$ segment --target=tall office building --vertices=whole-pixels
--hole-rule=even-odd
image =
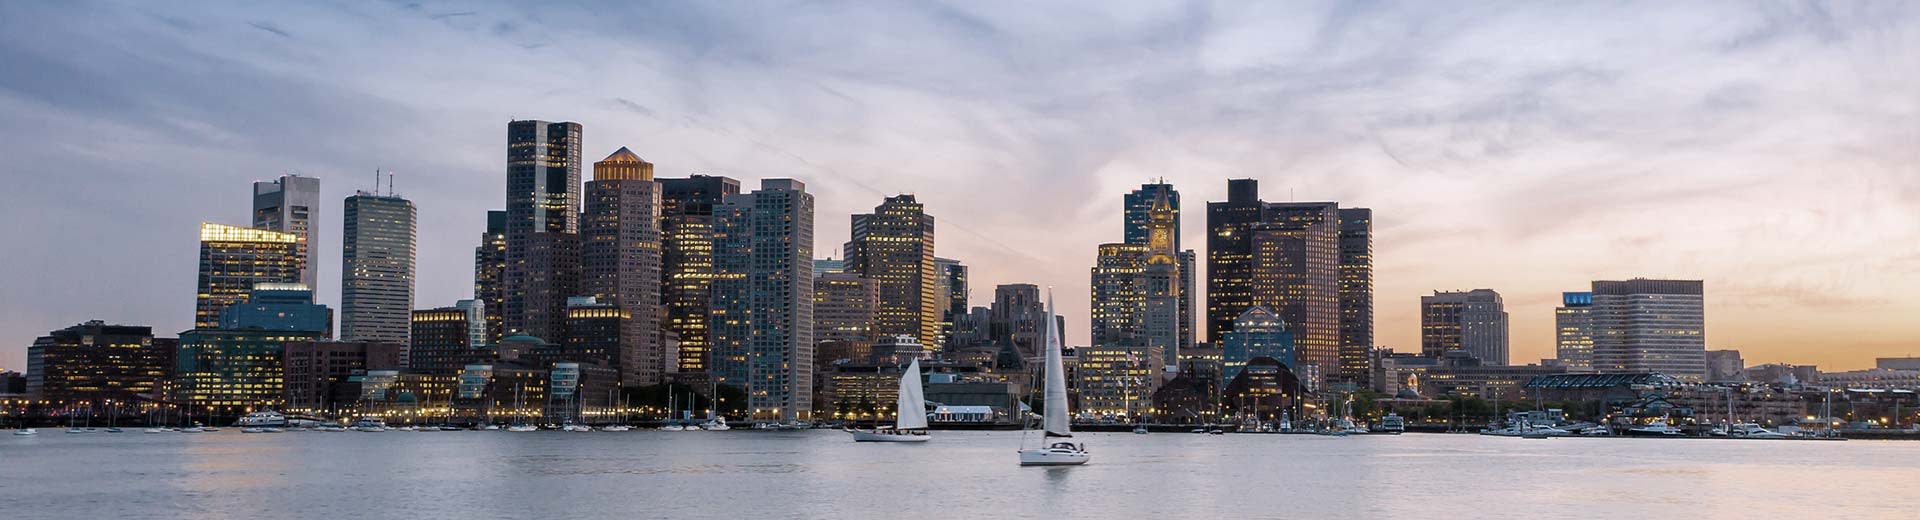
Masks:
[[[814,341],[869,342],[874,339],[873,325],[878,311],[878,285],[856,273],[829,273],[817,277],[814,282]]]
[[[416,208],[409,200],[396,196],[359,192],[344,201],[343,254],[341,293],[341,338],[348,341],[372,341],[408,344],[414,291],[416,250]]]
[[[852,239],[845,244],[846,270],[872,280],[879,289],[879,312],[875,320],[875,332],[880,335],[912,335],[923,345],[938,345],[941,317],[945,309],[936,308],[937,274],[935,263],[935,221],[912,194],[886,198],[871,214],[852,215]]]
[[[740,193],[740,182],[731,178],[701,175],[680,179],[658,179],[662,187],[661,218],[663,274],[662,300],[666,310],[664,328],[678,340],[677,369],[681,374],[707,373],[710,366],[709,312],[711,307],[710,286],[714,273],[714,209],[722,203],[724,197]]]
[[[1142,244],[1111,243],[1099,245],[1095,266],[1091,270],[1090,343],[1095,346],[1143,344],[1141,337],[1145,300],[1142,283],[1148,247]]]
[[[586,185],[586,211],[582,218],[582,292],[625,311],[625,320],[619,327],[619,351],[613,360],[626,386],[646,386],[662,383],[669,364],[677,365],[677,353],[668,353],[660,325],[665,316],[662,304],[662,265],[660,219],[661,186],[653,177],[653,166],[624,147],[594,165],[594,179]]]
[[[1509,352],[1508,315],[1498,292],[1488,289],[1478,289],[1470,291],[1436,291],[1434,295],[1421,297],[1422,341],[1422,355],[1436,357],[1451,351],[1463,351],[1480,360],[1483,365],[1504,366],[1509,364]]]
[[[455,374],[467,361],[476,360],[475,356],[486,344],[483,304],[475,300],[461,300],[453,306],[411,311],[410,347],[404,352],[407,361],[405,368],[436,374]]]
[[[175,369],[174,398],[201,411],[211,410],[221,415],[235,415],[250,410],[279,407],[283,401],[284,347],[288,342],[316,340],[324,336],[331,323],[331,309],[313,303],[311,290],[299,283],[262,284],[248,295],[249,300],[226,307],[213,327],[197,327],[181,334]]]
[[[35,340],[27,349],[26,391],[31,395],[55,406],[69,406],[76,403],[102,404],[110,400],[125,404],[134,402],[136,396],[147,396],[163,385],[173,370],[175,342],[167,338],[155,339],[149,326],[110,325],[98,319],[49,333]]]
[[[317,264],[312,257],[318,244],[318,228],[312,224],[319,218],[319,179],[288,174],[271,181],[255,182],[253,186],[253,216],[252,227],[297,235],[297,252],[300,275],[298,281],[310,287],[317,287]]]
[[[1563,297],[1563,305],[1555,310],[1556,324],[1556,358],[1571,371],[1581,372],[1590,371],[1593,367],[1592,358],[1594,341],[1592,316],[1593,306],[1593,292],[1564,292]]]
[[[1593,366],[1602,373],[1656,372],[1691,381],[1702,381],[1706,375],[1704,324],[1704,297],[1703,282],[1698,280],[1672,280],[1633,279],[1624,281],[1596,281],[1592,282],[1593,302]]]
[[[200,257],[197,288],[195,328],[212,328],[218,326],[220,314],[226,307],[246,300],[257,283],[299,283],[301,278],[300,239],[296,234],[202,222],[200,230]]]
[[[507,262],[506,227],[506,212],[502,210],[490,210],[487,214],[487,227],[481,238],[480,244],[475,250],[474,298],[485,312],[485,338],[482,345],[495,345],[502,337],[504,322],[505,274]]]
[[[960,324],[965,321],[969,308],[968,267],[957,260],[942,258],[935,258],[938,296],[936,308],[941,309],[940,333],[941,343],[937,345],[930,345],[929,348],[951,349],[954,345],[954,336],[959,333]]]
[[[1337,205],[1326,202],[1268,204],[1266,222],[1250,227],[1253,256],[1252,303],[1272,309],[1288,327],[1295,344],[1296,372],[1328,379],[1340,378],[1340,329],[1339,250]],[[1310,381],[1316,388],[1325,381]]]
[[[1208,202],[1207,337],[1209,342],[1218,344],[1224,334],[1232,329],[1234,321],[1253,304],[1253,274],[1254,264],[1252,228],[1264,219],[1266,204],[1259,198],[1257,181],[1252,179],[1233,179],[1228,181],[1229,193],[1227,202]]]
[[[528,335],[556,342],[564,341],[567,298],[577,294],[579,288],[578,219],[581,208],[581,159],[582,127],[578,123],[523,120],[508,123],[506,218],[507,260],[503,303],[504,335]]]
[[[1364,389],[1371,386],[1371,355],[1374,339],[1372,235],[1372,210],[1365,208],[1342,208],[1338,210],[1339,234],[1340,336],[1340,372],[1342,379]]]
[[[996,364],[1005,368],[1023,368],[1027,360],[1038,359],[1043,355],[1041,342],[1047,326],[1047,315],[1037,284],[1004,284],[996,287],[994,300],[989,313],[988,337],[1002,349]]]
[[[814,201],[801,182],[791,179],[763,179],[760,190],[726,197],[720,207],[714,208],[714,276],[711,283],[713,303],[709,329],[713,352],[713,375],[722,384],[740,387],[747,392],[749,413],[755,420],[810,420],[813,367],[814,292],[812,272]]]

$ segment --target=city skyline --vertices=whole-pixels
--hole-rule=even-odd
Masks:
[[[849,238],[844,219],[887,197],[912,193],[940,223],[938,254],[967,264],[972,302],[990,301],[997,284],[1053,285],[1076,344],[1088,337],[1088,276],[1098,244],[1118,239],[1124,193],[1163,176],[1184,198],[1183,246],[1205,255],[1204,203],[1227,200],[1227,178],[1259,179],[1268,202],[1325,201],[1374,209],[1375,344],[1419,351],[1419,295],[1486,286],[1506,298],[1514,365],[1553,356],[1560,293],[1628,277],[1705,279],[1707,349],[1739,349],[1749,364],[1790,362],[1845,370],[1920,351],[1920,305],[1903,296],[1920,286],[1920,185],[1910,92],[1920,87],[1920,70],[1896,60],[1915,27],[1870,23],[1889,14],[1838,6],[1809,22],[1802,12],[1716,13],[1692,6],[1664,7],[1661,36],[1619,43],[1641,19],[1622,12],[1585,17],[1513,7],[1436,15],[1413,7],[1390,13],[1319,12],[1235,13],[1172,9],[1106,15],[1054,35],[1013,14],[896,6],[833,15],[892,19],[885,36],[931,35],[901,49],[856,45],[839,35],[693,11],[640,14],[557,10],[531,22],[510,12],[450,13],[382,6],[365,28],[351,13],[304,5],[275,15],[237,10],[189,15],[63,5],[98,16],[36,16],[49,6],[0,5],[0,62],[23,72],[0,80],[0,127],[19,139],[0,146],[21,164],[65,164],[71,175],[26,186],[3,211],[13,222],[5,264],[14,268],[0,316],[0,368],[23,370],[26,347],[49,330],[97,319],[173,335],[192,327],[182,296],[193,288],[194,232],[201,222],[248,223],[248,184],[293,172],[322,181],[312,252],[319,304],[340,310],[341,201],[377,169],[390,170],[419,213],[417,310],[473,297],[473,248],[489,210],[502,208],[501,128],[510,118],[576,122],[587,128],[578,155],[601,158],[625,145],[658,164],[660,176],[725,175],[751,187],[768,178],[797,178],[816,199],[814,257],[825,258]],[[1116,53],[1148,65],[1130,72],[1062,50],[1015,57],[974,41],[982,33]],[[687,22],[739,41],[685,33],[620,35],[614,22],[647,16]],[[1370,31],[1432,16],[1432,34],[1370,42]],[[1556,34],[1554,57],[1515,53],[1502,42]],[[1277,39],[1248,29],[1291,16],[1310,40]],[[953,55],[951,69],[914,71],[922,57]],[[404,50],[443,50],[447,61],[423,66]],[[171,69],[222,66],[211,82]],[[104,34],[77,42],[59,37],[98,25]],[[1560,57],[1604,45],[1613,50],[1584,60]],[[792,90],[757,85],[763,77],[794,79]],[[1404,49],[1425,44],[1442,50],[1416,60]],[[646,72],[627,76],[595,73],[627,66]],[[153,82],[105,81],[130,71]],[[577,35],[540,30],[578,24]],[[791,48],[815,37],[828,45]]]

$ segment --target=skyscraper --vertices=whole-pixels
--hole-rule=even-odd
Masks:
[[[1268,205],[1266,222],[1249,228],[1253,254],[1252,303],[1270,308],[1285,323],[1293,338],[1297,366],[1290,366],[1304,376],[1331,379],[1340,378],[1340,328],[1339,251],[1337,205],[1329,202],[1277,203]],[[1325,381],[1310,381],[1311,386],[1317,387]]]
[[[878,287],[872,281],[853,273],[829,273],[820,276],[814,280],[814,317],[815,341],[868,342],[874,340],[873,325],[878,309]]]
[[[1095,346],[1120,345],[1136,345],[1144,343],[1141,337],[1145,306],[1145,296],[1142,285],[1148,247],[1142,244],[1111,243],[1099,245],[1096,263],[1091,272],[1090,343]]]
[[[578,220],[581,208],[581,159],[582,127],[577,123],[526,120],[509,122],[507,158],[507,266],[504,287],[504,335],[529,335],[557,342],[564,340],[568,297],[576,294],[579,287]]]
[[[582,292],[625,311],[618,335],[619,351],[613,360],[626,386],[644,386],[662,383],[669,363],[677,365],[677,353],[667,353],[660,323],[665,316],[662,304],[662,265],[660,223],[661,186],[653,178],[653,166],[624,147],[594,165],[594,180],[587,183],[581,247]]]
[[[1026,360],[1038,358],[1043,355],[1041,341],[1047,326],[1047,313],[1041,300],[1038,286],[1031,284],[1004,284],[996,287],[994,300],[990,310],[988,328],[988,338],[1000,347],[1000,354],[996,364],[1004,368],[1019,368],[1025,366]]]
[[[300,275],[298,281],[310,287],[317,287],[317,264],[313,259],[313,249],[318,243],[318,227],[311,224],[319,218],[319,179],[289,174],[270,182],[266,181],[255,182],[253,186],[253,218],[252,227],[292,234],[298,236],[297,249]]]
[[[1593,367],[1603,373],[1656,372],[1691,381],[1704,380],[1706,373],[1704,327],[1704,283],[1698,280],[1631,279],[1624,281],[1596,281],[1592,282],[1593,302]]]
[[[879,311],[875,320],[876,335],[912,335],[923,345],[938,345],[942,309],[936,308],[937,274],[934,259],[934,220],[912,194],[886,198],[871,214],[852,215],[852,238],[844,247],[847,271],[861,275],[874,282],[879,290]]]
[[[1257,181],[1252,179],[1233,179],[1228,181],[1229,195],[1227,202],[1208,202],[1207,341],[1217,344],[1239,316],[1253,305],[1253,278],[1254,260],[1251,228],[1263,221],[1266,205],[1259,198]]]
[[[666,308],[664,328],[678,339],[677,368],[681,374],[707,373],[710,367],[709,311],[712,305],[710,286],[714,273],[714,211],[726,196],[740,193],[740,182],[731,178],[701,175],[681,179],[659,179],[663,191],[661,211],[662,215],[663,302]]]
[[[173,370],[175,343],[169,338],[154,338],[150,326],[109,325],[102,321],[93,320],[49,333],[35,340],[27,352],[27,391],[39,399],[49,401],[56,406],[67,406],[79,402],[100,403],[110,400],[129,404],[138,396],[146,395],[161,387]]]
[[[929,345],[929,349],[938,348],[953,348],[953,338],[958,332],[959,324],[964,321],[969,309],[969,300],[967,276],[967,266],[957,260],[935,257],[938,299],[941,304],[935,306],[941,310],[940,331],[941,343],[937,345]]]
[[[1125,244],[1102,244],[1093,275],[1094,293],[1094,345],[1154,347],[1162,354],[1161,364],[1177,367],[1180,350],[1191,347],[1193,341],[1192,280],[1193,252],[1178,250],[1179,232],[1178,194],[1169,183],[1148,184],[1125,196]]]
[[[1370,352],[1374,345],[1372,233],[1372,210],[1365,208],[1342,208],[1338,210],[1339,224],[1339,270],[1341,323],[1340,364],[1341,377],[1361,388],[1370,387],[1371,365]]]
[[[201,410],[215,409],[218,413],[235,414],[247,410],[279,406],[284,398],[284,347],[289,342],[314,340],[322,337],[330,326],[331,309],[312,303],[312,291],[299,283],[262,284],[248,295],[248,300],[224,308],[214,327],[199,327],[181,334],[175,370],[175,398]]]
[[[713,304],[709,330],[713,349],[713,374],[721,383],[743,388],[747,392],[749,413],[756,420],[810,420],[813,367],[814,290],[812,272],[814,199],[801,182],[791,179],[764,179],[760,189],[751,193],[727,196],[721,206],[714,209],[714,275],[711,285]]]
[[[1593,304],[1593,292],[1564,292],[1563,297],[1563,305],[1556,309],[1556,358],[1571,371],[1582,372],[1593,369],[1592,359],[1594,341],[1592,316]]]
[[[416,208],[411,202],[398,196],[362,192],[345,199],[343,235],[341,293],[341,338],[348,341],[375,341],[405,344],[409,342],[415,277],[416,243]]]
[[[1436,357],[1451,351],[1463,351],[1480,360],[1483,365],[1502,366],[1509,364],[1508,315],[1498,292],[1488,289],[1478,289],[1470,291],[1436,291],[1434,295],[1421,297],[1422,339],[1422,355]]]
[[[487,229],[482,235],[480,244],[475,251],[474,298],[485,312],[485,337],[482,345],[496,344],[502,336],[504,321],[505,273],[507,262],[506,227],[506,212],[502,210],[490,210],[487,214]]]
[[[212,328],[218,326],[220,314],[226,307],[246,300],[257,283],[299,283],[301,276],[299,235],[288,233],[202,222],[200,230],[200,257],[197,288],[195,328]]]
[[[1124,217],[1123,242],[1131,244],[1145,244],[1149,242],[1154,225],[1154,205],[1163,197],[1166,204],[1172,212],[1173,241],[1171,247],[1176,251],[1180,250],[1180,233],[1181,229],[1180,208],[1180,197],[1174,186],[1163,181],[1158,183],[1142,184],[1140,188],[1123,196]]]

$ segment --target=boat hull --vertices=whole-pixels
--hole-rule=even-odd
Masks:
[[[1046,449],[1019,450],[1020,466],[1061,466],[1082,465],[1090,461],[1090,455],[1084,451],[1066,450],[1050,448]]]
[[[848,433],[852,435],[854,442],[877,442],[910,443],[926,442],[931,439],[931,435],[920,434],[869,431],[859,430],[849,430]]]

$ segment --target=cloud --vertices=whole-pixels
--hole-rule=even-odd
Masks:
[[[997,283],[1032,282],[1057,286],[1074,330],[1085,330],[1086,275],[1096,244],[1119,239],[1117,199],[1136,184],[1164,176],[1185,192],[1185,243],[1204,245],[1204,201],[1224,199],[1226,177],[1260,178],[1270,199],[1328,199],[1376,209],[1381,341],[1407,349],[1416,344],[1413,299],[1431,288],[1495,287],[1512,303],[1516,358],[1545,353],[1553,295],[1595,278],[1679,273],[1726,282],[1726,294],[1767,305],[1714,308],[1716,332],[1764,326],[1786,311],[1841,338],[1850,327],[1839,308],[1920,309],[1888,294],[1920,288],[1912,263],[1874,261],[1920,236],[1920,134],[1915,129],[1920,7],[1903,3],[1787,4],[1751,8],[1700,4],[1445,5],[1424,3],[1028,5],[993,3],[605,4],[578,6],[499,5],[454,12],[413,3],[226,7],[8,3],[0,6],[0,151],[12,189],[0,215],[12,223],[0,265],[44,275],[0,284],[0,363],[12,367],[33,335],[90,317],[184,329],[194,266],[191,227],[200,220],[245,222],[247,183],[293,170],[321,177],[330,201],[349,194],[375,166],[397,170],[421,211],[420,306],[464,297],[483,212],[503,204],[501,129],[509,118],[576,120],[586,125],[586,156],[628,145],[657,164],[661,175],[725,174],[755,186],[760,177],[800,177],[819,197],[817,250],[825,254],[847,238],[847,214],[868,211],[885,195],[914,192],[940,220],[939,254],[972,263],[978,301]],[[337,276],[338,205],[323,211],[322,278]],[[1890,330],[1920,337],[1920,325],[1889,323]],[[322,301],[337,302],[337,283],[322,284]]]

